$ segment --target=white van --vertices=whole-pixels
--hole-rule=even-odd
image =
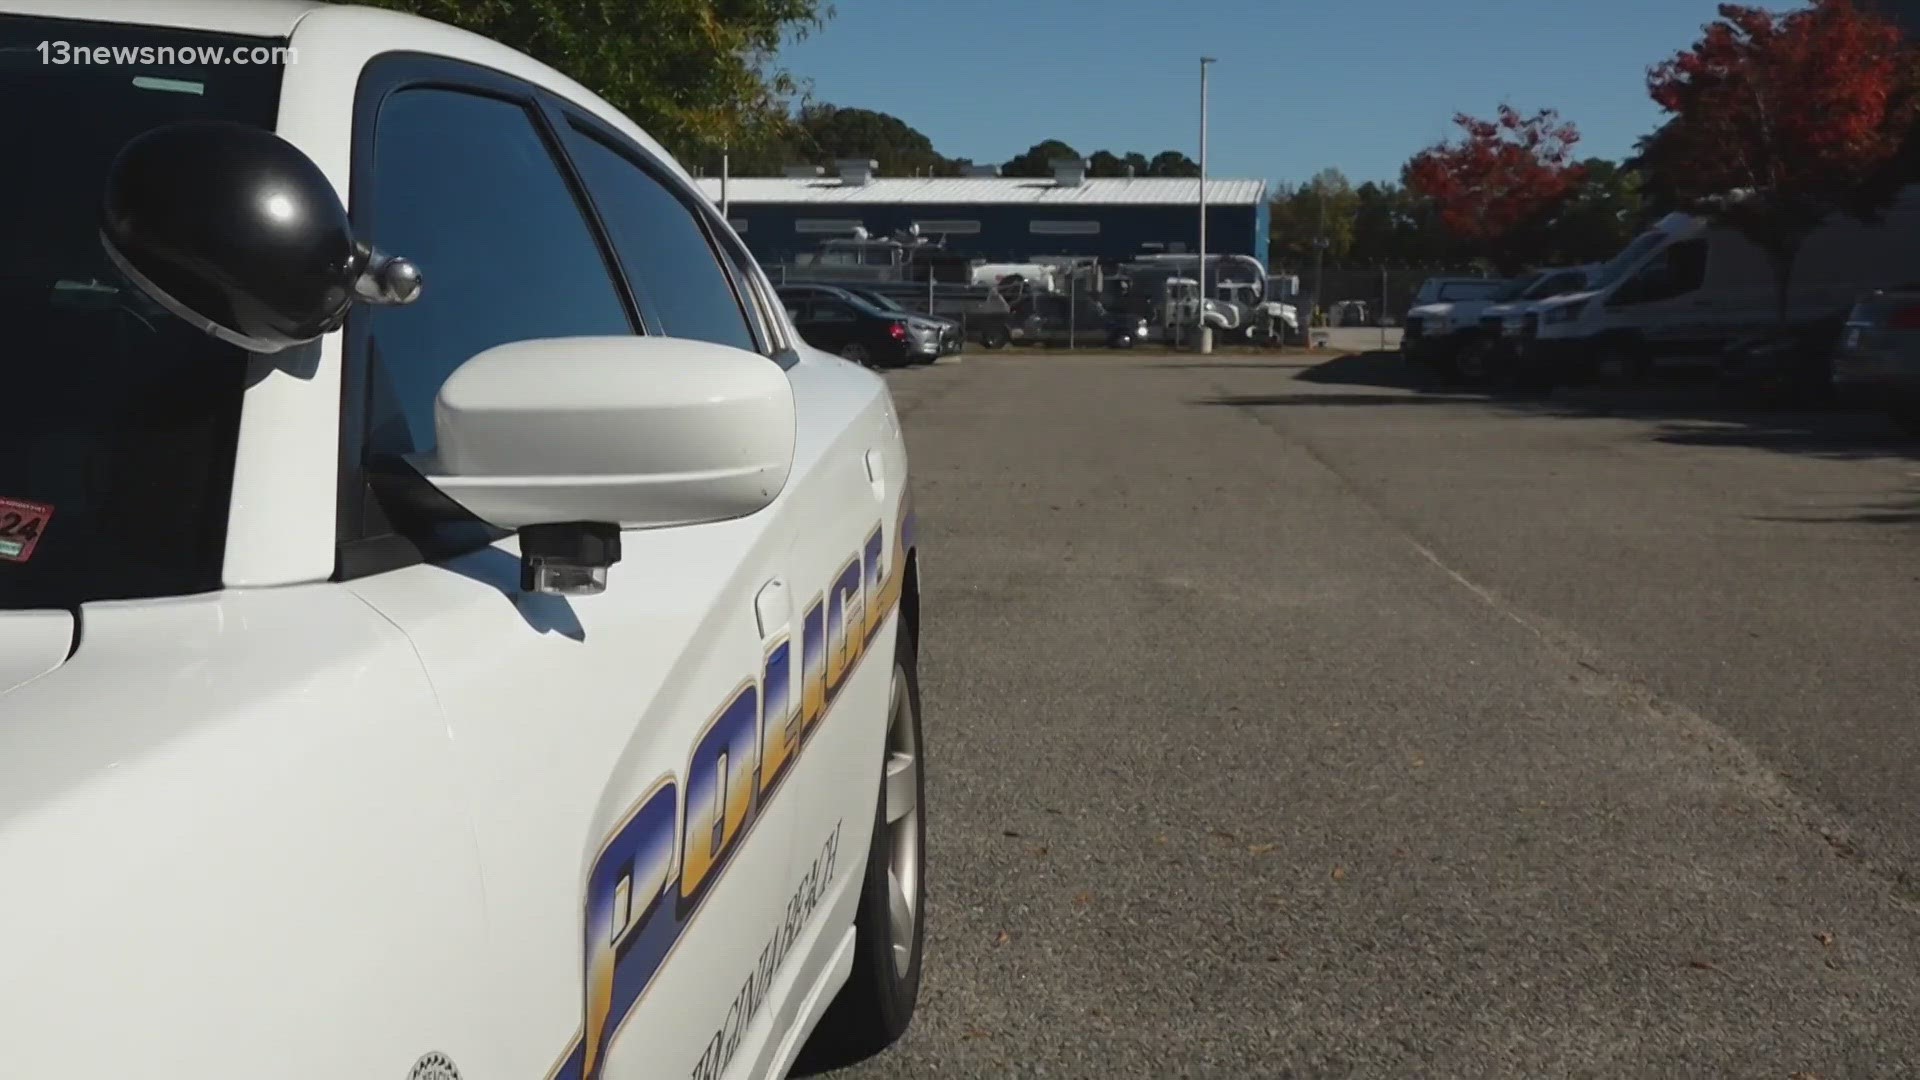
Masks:
[[[1737,232],[1685,214],[1672,214],[1635,240],[1597,272],[1589,289],[1541,304],[1537,337],[1528,349],[1526,365],[1562,379],[1611,370],[1631,379],[1659,364],[1716,364],[1728,342],[1771,326],[1778,320],[1777,295],[1771,266],[1762,250]],[[1788,301],[1788,318],[1796,323],[1843,316],[1858,296],[1878,288],[1920,280],[1920,187],[1909,187],[1875,224],[1866,224],[1848,215],[1837,215],[1805,241],[1794,266]]]

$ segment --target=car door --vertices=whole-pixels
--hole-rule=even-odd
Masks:
[[[356,234],[419,263],[429,284],[412,306],[357,310],[348,328],[342,448],[341,580],[406,634],[427,670],[441,708],[484,879],[490,953],[483,999],[500,1043],[500,1075],[581,1079],[697,1074],[772,1036],[762,945],[790,893],[793,803],[761,798],[762,710],[790,681],[770,668],[767,643],[790,623],[781,504],[741,521],[627,533],[604,593],[565,597],[522,592],[515,539],[463,516],[414,477],[399,456],[433,449],[433,397],[451,371],[480,350],[509,340],[655,332],[765,349],[684,194],[608,146],[600,151],[546,95],[502,75],[415,55],[377,60],[362,76],[356,110],[352,200]]]
[[[834,297],[816,297],[808,303],[807,316],[802,332],[809,344],[823,351],[839,354],[857,339],[859,328],[859,318],[853,307],[844,301]]]
[[[1671,244],[1618,288],[1608,302],[1614,321],[1637,333],[1653,359],[1679,358],[1709,353],[1719,330],[1709,306],[1710,299],[1702,294],[1709,248],[1707,237],[1698,237]]]

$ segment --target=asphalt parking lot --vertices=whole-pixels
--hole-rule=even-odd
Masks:
[[[844,1077],[1890,1077],[1920,1074],[1920,449],[1867,415],[1753,414],[1696,390],[1587,391],[1509,400],[1410,388],[1393,357],[997,357],[968,354],[961,363],[890,373],[909,439],[923,548],[932,922],[921,1012],[903,1044]]]

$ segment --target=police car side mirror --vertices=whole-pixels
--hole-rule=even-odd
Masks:
[[[180,318],[222,340],[258,353],[273,353],[314,340],[342,325],[354,299],[380,304],[409,304],[421,293],[420,271],[405,259],[381,257],[353,238],[346,211],[327,176],[302,151],[270,131],[232,122],[191,121],[162,125],[126,143],[109,169],[99,232],[109,258],[136,287]]]
[[[784,490],[793,464],[797,429],[796,401],[786,370],[758,353],[702,341],[650,336],[534,339],[495,346],[466,361],[443,383],[435,401],[436,450],[407,459],[430,484],[479,519],[520,533],[523,589],[564,595],[589,594],[606,588],[608,567],[618,560],[621,531],[737,520],[763,510]]]

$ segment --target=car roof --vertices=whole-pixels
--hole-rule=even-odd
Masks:
[[[886,310],[845,287],[832,285],[805,283],[789,283],[775,287],[776,294],[786,291],[806,291],[828,294],[844,301],[864,313],[893,319],[894,313]]]
[[[137,24],[260,37],[287,37],[305,14],[329,5],[312,0],[0,0],[0,14],[26,15],[73,20]]]

